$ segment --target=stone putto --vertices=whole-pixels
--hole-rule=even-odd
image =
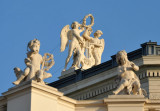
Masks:
[[[44,84],[44,81],[43,80],[47,78],[52,77],[52,75],[51,74],[46,72],[47,71],[53,66],[55,62],[54,63],[53,55],[48,53],[45,53],[43,57],[39,54],[40,45],[40,41],[36,39],[33,40],[32,40],[28,43],[27,50],[27,59],[26,57],[24,61],[26,65],[26,67],[23,72],[20,68],[16,67],[14,69],[15,74],[17,78],[17,80],[12,83],[16,85],[17,85],[25,81],[34,80],[36,81]],[[29,51],[28,49],[29,47]]]
[[[73,53],[73,62],[71,68],[80,69],[78,68],[86,69],[90,68],[93,66],[97,65],[101,63],[101,57],[104,49],[104,45],[105,45],[104,39],[99,39],[103,33],[101,32],[103,31],[97,30],[94,34],[94,38],[92,37],[90,37],[90,35],[92,32],[92,27],[94,24],[94,18],[90,13],[83,18],[83,23],[81,24],[77,22],[73,22],[71,25],[71,27],[73,29],[68,28],[70,27],[69,25],[64,26],[61,32],[61,52],[63,52],[69,43],[68,55],[66,59],[65,66],[63,71],[65,71],[72,55]],[[86,25],[86,20],[89,16],[91,19],[91,23],[90,25]],[[82,31],[83,33],[81,37],[81,35]]]
[[[118,94],[122,91],[124,92],[121,94],[126,94],[131,95],[129,94],[137,95],[141,95],[145,94],[146,96],[146,94],[145,90],[141,88],[140,80],[139,79],[135,73],[134,72],[134,71],[138,71],[139,69],[139,67],[132,62],[128,60],[127,54],[125,50],[121,50],[123,51],[119,51],[116,55],[116,59],[118,66],[118,71],[117,69],[118,75],[120,80],[118,88],[114,91],[113,90],[113,94],[117,95]]]

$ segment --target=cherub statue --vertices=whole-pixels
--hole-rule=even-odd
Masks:
[[[35,40],[31,40],[28,44],[27,48],[28,53],[27,51],[27,58],[25,60],[26,67],[23,72],[20,68],[17,68],[19,67],[14,68],[14,71],[17,78],[17,80],[12,83],[16,85],[17,85],[24,81],[33,80],[38,81],[36,82],[40,82],[44,84],[44,81],[43,80],[47,78],[52,77],[52,75],[50,73],[44,72],[47,71],[54,65],[53,55],[48,53],[45,53],[44,57],[42,57],[39,53],[40,45],[40,41],[36,39],[33,39]],[[29,47],[30,50],[28,50]],[[49,56],[49,58],[46,57]]]
[[[71,65],[74,66],[76,69],[80,68],[81,59],[83,54],[82,52],[82,48],[84,44],[83,39],[80,35],[80,34],[84,29],[85,28],[81,28],[79,27],[82,25],[77,22],[73,22],[71,26],[72,29],[70,31],[69,26],[70,25],[67,25],[62,29],[61,34],[61,52],[63,52],[68,44],[69,43],[69,46],[68,55],[66,59],[65,66],[63,71],[65,71],[72,55],[73,52],[75,55],[75,63],[78,65]],[[70,40],[70,44],[69,41],[69,39]]]
[[[140,80],[139,79],[135,73],[134,72],[134,71],[138,71],[139,69],[139,67],[132,62],[128,60],[127,54],[126,51],[122,50],[123,51],[119,51],[116,56],[116,60],[119,66],[118,67],[118,75],[120,78],[120,82],[118,87],[114,92],[113,90],[113,94],[117,95],[119,92],[123,90],[124,92],[124,94],[128,94],[130,95],[131,93],[135,95],[141,95],[145,93],[146,92],[142,89],[141,88]]]

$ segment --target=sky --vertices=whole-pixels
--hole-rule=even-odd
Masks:
[[[77,21],[81,23],[81,21],[85,15],[92,14],[94,17],[94,21],[93,32],[97,30],[101,30],[104,34],[100,37],[105,40],[105,48],[102,57],[102,63],[111,59],[111,56],[117,53],[118,51],[123,50],[130,52],[140,48],[140,44],[150,41],[157,42],[160,46],[160,0],[0,0],[0,62],[0,94],[6,91],[10,88],[14,86],[12,82],[16,80],[16,78],[13,69],[14,67],[18,67],[22,69],[22,70],[26,67],[24,63],[24,59],[26,58],[27,49],[27,45],[30,40],[37,38],[41,43],[40,50],[40,54],[43,55],[48,52],[54,55],[55,64],[48,72],[52,73],[53,77],[44,81],[50,83],[57,80],[61,73],[64,67],[65,62],[68,52],[68,47],[64,52],[60,52],[60,33],[62,28],[67,25],[71,25],[72,21]],[[72,64],[72,58],[68,67]],[[87,19],[87,24],[89,24],[89,19]],[[93,37],[93,33],[90,35]]]

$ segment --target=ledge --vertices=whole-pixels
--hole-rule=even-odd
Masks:
[[[44,85],[40,83],[35,82],[37,81],[31,80],[33,81],[28,81],[21,84],[17,86],[11,88],[6,92],[2,93],[3,96],[8,96],[15,93],[22,92],[23,90],[27,90],[27,89],[31,90],[31,88],[40,89],[38,90],[44,91],[48,93],[50,93],[55,94],[59,96],[63,96],[63,93],[59,92],[58,91],[56,88],[51,87],[47,85]]]
[[[109,103],[122,103],[120,102],[125,103],[139,103],[140,102],[145,103],[147,99],[142,95],[109,95],[108,98],[104,99],[104,102],[108,104]]]

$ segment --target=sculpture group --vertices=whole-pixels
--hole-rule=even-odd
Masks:
[[[77,22],[76,21],[71,24],[71,29],[69,28],[70,26],[68,25],[67,25],[62,29],[61,34],[61,51],[62,53],[65,49],[67,45],[69,45],[68,54],[67,58],[66,59],[65,66],[63,71],[65,71],[72,55],[73,55],[73,62],[71,68],[80,69],[87,69],[93,66],[97,65],[101,63],[101,58],[104,48],[104,39],[99,39],[103,33],[101,32],[103,31],[98,30],[94,33],[94,37],[91,37],[90,35],[92,32],[92,27],[94,24],[94,17],[90,14],[88,15],[86,15],[83,19],[83,23],[81,24]],[[89,16],[91,19],[91,24],[87,26],[86,24],[86,20]],[[84,32],[83,33],[83,34],[80,33]]]
[[[104,49],[104,45],[105,45],[104,39],[99,39],[103,33],[99,30],[95,31],[94,36],[95,37],[91,37],[92,29],[93,24],[94,26],[94,18],[90,13],[83,18],[83,23],[81,24],[77,22],[76,21],[71,24],[71,28],[70,30],[70,25],[67,25],[62,29],[60,37],[61,37],[61,52],[63,52],[69,44],[68,53],[68,55],[65,62],[65,66],[63,71],[65,71],[70,60],[73,55],[73,62],[71,68],[84,70],[100,64],[101,62],[101,57]],[[13,82],[13,84],[18,85],[26,81],[34,80],[40,83],[44,84],[46,83],[42,80],[53,76],[51,74],[46,72],[47,71],[53,66],[55,62],[54,63],[53,55],[48,53],[45,53],[43,57],[39,54],[40,45],[40,41],[36,39],[29,41],[27,48],[27,59],[26,57],[24,61],[25,61],[26,67],[24,71],[17,67],[14,68],[14,71],[17,78],[17,80]],[[112,93],[116,95],[119,94],[126,94],[131,95],[129,94],[138,95],[143,95],[147,92],[141,88],[140,80],[134,72],[139,70],[139,67],[132,62],[128,60],[127,53],[123,50],[118,52],[116,56],[116,60],[118,65],[117,75],[118,75],[119,84],[117,88],[114,92]],[[86,25],[86,20],[89,16],[91,19],[91,23],[90,25]]]

